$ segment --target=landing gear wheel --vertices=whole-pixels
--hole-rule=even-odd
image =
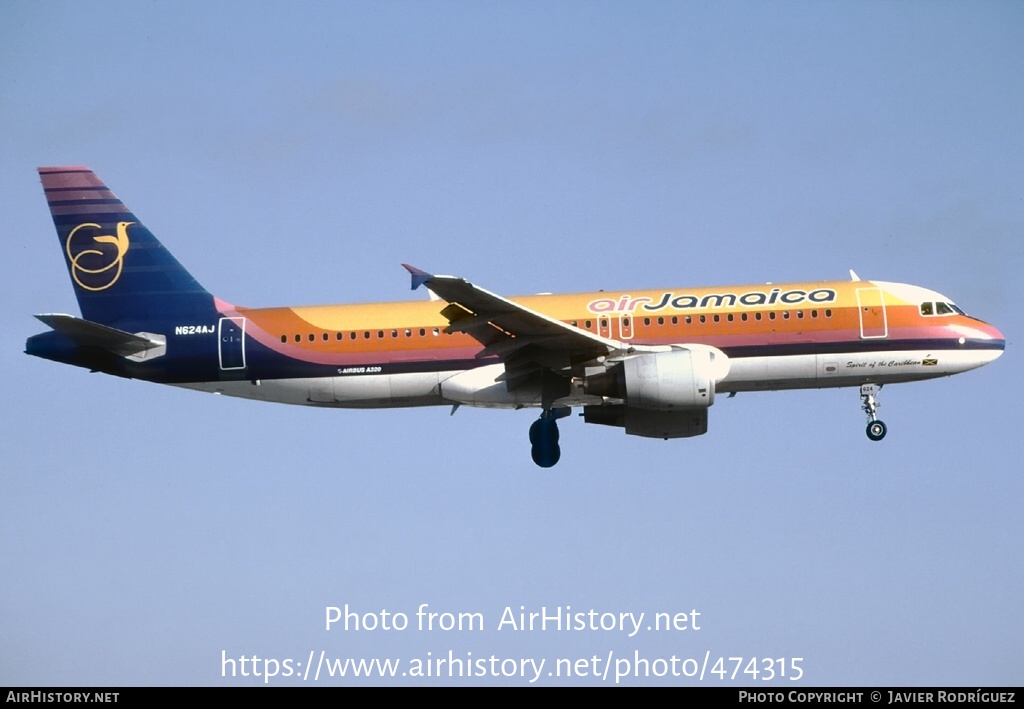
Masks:
[[[879,441],[883,439],[887,432],[887,426],[881,420],[876,420],[868,423],[866,430],[866,434],[869,439],[873,441]]]
[[[549,468],[555,465],[560,458],[559,435],[556,416],[546,414],[531,424],[529,438],[532,446],[531,455],[534,462],[540,467]]]
[[[531,450],[531,456],[535,464],[543,468],[551,468],[560,460],[560,447],[556,444],[549,449],[534,446]]]
[[[549,468],[556,463],[563,453],[558,447],[558,419],[563,418],[572,413],[572,409],[566,406],[552,409],[545,409],[540,418],[529,425],[529,444],[533,447],[529,453],[536,463],[543,468]]]
[[[532,446],[544,445],[548,437],[553,437],[552,443],[557,443],[559,439],[559,434],[556,422],[551,418],[540,418],[532,423],[529,432],[529,439]]]

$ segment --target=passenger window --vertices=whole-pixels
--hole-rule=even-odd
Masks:
[[[315,340],[315,335],[312,333],[311,332],[308,336],[309,343],[310,342],[314,342]]]
[[[650,326],[651,322],[651,320],[649,317],[645,317],[644,320],[644,325],[646,326]]]
[[[325,332],[324,332],[322,336],[322,340],[324,341],[328,341],[329,339],[329,333]]]
[[[297,334],[294,337],[294,341],[297,343],[301,342],[301,335]]]
[[[287,337],[286,335],[282,335],[281,337],[281,341],[282,343],[286,343],[287,341]]]
[[[673,325],[677,325],[678,323],[678,317],[676,316],[672,316],[671,321],[671,322]]]

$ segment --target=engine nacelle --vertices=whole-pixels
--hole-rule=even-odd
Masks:
[[[664,352],[642,353],[606,368],[588,368],[584,386],[586,394],[622,399],[629,408],[659,411],[673,411],[711,407],[714,401],[715,381],[724,377],[728,370],[728,361],[724,354],[708,348],[678,349]]]
[[[708,412],[707,408],[693,408],[681,411],[667,411],[643,409],[621,405],[584,406],[584,422],[624,428],[627,435],[666,439],[698,436],[707,432]]]

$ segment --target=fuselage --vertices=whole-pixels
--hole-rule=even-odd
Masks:
[[[718,392],[835,387],[904,382],[950,375],[984,365],[1003,353],[1004,337],[995,327],[962,313],[946,296],[924,288],[895,283],[864,280],[524,296],[511,301],[596,335],[640,347],[710,346],[728,357],[729,373],[715,385]],[[450,332],[439,302],[425,301],[276,308],[244,308],[217,301],[218,317],[203,321],[174,323],[167,333],[169,352],[176,341],[188,342],[204,375],[192,377],[180,368],[164,381],[250,398],[325,406],[375,407],[463,403],[487,406],[540,406],[539,393],[467,398],[466,381],[494,381],[501,368],[499,357],[481,357],[482,345],[468,334]],[[581,405],[595,402],[579,389],[559,404]],[[475,379],[464,376],[445,386],[445,382],[469,370],[481,370]],[[225,338],[225,326],[236,334]],[[482,367],[496,367],[493,375]]]

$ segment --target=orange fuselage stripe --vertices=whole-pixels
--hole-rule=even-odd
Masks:
[[[601,335],[646,344],[694,342],[755,343],[781,339],[792,341],[833,341],[844,338],[859,339],[862,317],[856,294],[857,289],[875,288],[869,281],[839,281],[689,289],[606,292],[515,297],[510,300],[548,316]],[[446,302],[418,301],[236,310],[269,338],[312,353],[341,353],[404,352],[409,356],[420,350],[462,352],[481,346],[470,335],[443,333],[448,322],[440,313]],[[922,325],[942,325],[950,323],[948,318],[922,320],[917,304],[906,303],[885,292],[885,318],[888,331],[902,331]],[[721,294],[781,294],[798,292],[822,294],[832,290],[834,298],[825,302],[770,303],[750,305],[722,302]],[[705,307],[673,307],[670,302],[697,303],[711,296]],[[671,294],[668,304],[655,310],[645,309],[666,302],[666,294]],[[757,295],[745,300],[757,301]]]

